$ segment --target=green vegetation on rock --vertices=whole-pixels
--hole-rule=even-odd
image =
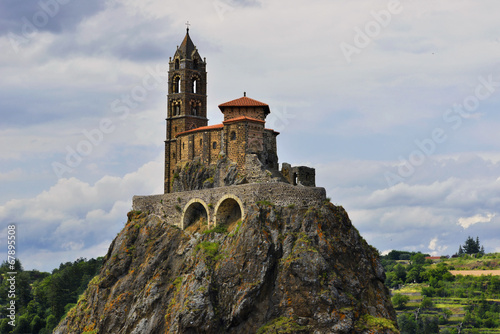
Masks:
[[[270,321],[264,325],[260,328],[258,330],[256,334],[266,334],[283,333],[281,334],[290,333],[308,333],[308,326],[301,326],[294,321],[293,319],[285,317],[280,317]]]

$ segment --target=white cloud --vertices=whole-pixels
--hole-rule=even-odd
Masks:
[[[488,223],[492,221],[492,219],[497,215],[495,214],[489,213],[485,215],[478,214],[474,216],[470,217],[460,217],[458,220],[458,225],[462,226],[465,230],[466,229],[476,224],[483,223]]]
[[[317,170],[317,175],[328,174],[321,185],[326,187],[333,202],[343,205],[348,212],[353,223],[369,243],[380,249],[396,249],[429,251],[434,255],[445,255],[446,251],[458,249],[458,245],[465,242],[464,227],[456,223],[461,219],[462,223],[474,223],[489,220],[490,224],[468,225],[471,234],[477,235],[485,246],[487,252],[494,251],[493,236],[500,233],[499,227],[495,224],[491,224],[495,218],[500,198],[500,184],[498,178],[500,165],[496,162],[492,163],[490,154],[483,154],[484,158],[476,156],[454,158],[450,156],[434,156],[429,158],[429,163],[419,170],[420,175],[389,189],[383,182],[373,182],[377,175],[383,174],[384,168],[376,168],[385,164],[378,162],[333,162],[330,170],[326,164]],[[477,211],[491,214],[474,215]],[[472,220],[462,220],[471,216]],[[434,235],[429,242],[429,234]]]
[[[154,161],[147,163],[136,171],[121,177],[104,176],[93,185],[81,181],[75,178],[67,179],[60,179],[57,184],[33,198],[20,200],[11,200],[4,205],[0,206],[0,221],[17,224],[18,242],[20,251],[19,257],[24,265],[29,268],[37,262],[37,258],[53,256],[52,264],[59,258],[66,261],[69,255],[89,257],[92,249],[102,249],[102,243],[108,242],[119,232],[127,218],[126,214],[131,208],[132,195],[162,193],[163,159],[161,155]],[[42,270],[50,270],[47,264],[43,264]],[[42,254],[33,258],[33,252]],[[0,244],[5,244],[3,239]]]
[[[429,242],[428,249],[431,250],[431,256],[435,256],[444,255],[444,253],[448,248],[448,246],[446,245],[442,245],[437,236]]]

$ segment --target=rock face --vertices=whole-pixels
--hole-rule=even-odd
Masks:
[[[376,251],[363,240],[351,223],[344,209],[328,203],[305,210],[292,207],[276,207],[271,203],[263,201],[250,206],[246,219],[224,228],[219,227],[210,232],[192,234],[172,226],[157,216],[139,212],[130,212],[126,226],[111,244],[100,274],[92,280],[88,288],[54,333],[237,333],[399,333],[395,327],[396,315],[392,307],[388,290],[383,285],[384,273]]]
[[[223,157],[215,164],[207,166],[201,162],[199,158],[195,158],[193,161],[186,163],[181,167],[177,166],[175,172],[172,184],[172,192],[180,192],[185,191],[207,189],[226,186],[244,184],[258,182],[287,182],[281,174],[276,170],[264,166],[256,154],[247,154],[245,162],[244,175],[238,172],[236,163],[230,161]]]

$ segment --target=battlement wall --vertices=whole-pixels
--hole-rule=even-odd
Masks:
[[[258,183],[254,184],[248,184],[189,191],[148,196],[133,196],[133,210],[148,211],[166,219],[169,223],[184,228],[184,217],[189,210],[193,203],[198,203],[204,207],[207,212],[207,219],[209,227],[217,225],[218,210],[223,202],[229,198],[234,199],[241,207],[243,219],[248,207],[255,204],[260,201],[268,201],[279,207],[286,207],[292,205],[298,208],[306,208],[312,205],[323,203],[326,199],[326,192],[324,188],[296,186],[284,183]]]

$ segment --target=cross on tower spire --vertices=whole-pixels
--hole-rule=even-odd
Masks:
[[[187,27],[187,31],[189,31],[189,28],[191,24],[190,24],[188,20],[185,24]]]

